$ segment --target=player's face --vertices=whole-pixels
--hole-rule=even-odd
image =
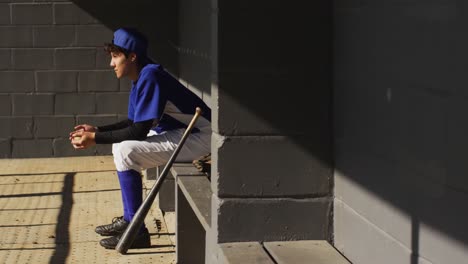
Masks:
[[[118,52],[112,52],[110,53],[111,57],[110,66],[113,68],[116,75],[119,79],[125,76],[128,76],[130,72],[132,63],[130,59],[126,57],[124,53]]]

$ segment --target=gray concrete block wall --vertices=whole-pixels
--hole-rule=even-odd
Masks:
[[[65,116],[56,115],[54,116],[34,116],[35,131],[34,131],[37,138],[56,138],[63,137],[70,132],[70,127],[75,127],[75,117],[71,115]]]
[[[2,124],[2,128],[0,134],[0,138],[8,138],[12,135],[19,139],[33,139],[33,121],[32,117],[15,117],[9,116],[7,117],[0,117],[0,120]]]
[[[45,115],[54,115],[54,94],[12,94],[13,116],[22,116]]]
[[[29,140],[21,139],[16,139],[12,141],[12,153],[11,155],[13,158],[18,157],[24,158],[45,157],[49,157],[53,155],[53,139],[33,139],[35,140],[27,139]]]
[[[99,24],[98,20],[88,13],[83,11],[80,7],[71,2],[64,3],[54,3],[55,13],[55,23],[59,24],[68,25],[76,25]]]
[[[0,112],[5,113],[5,115],[9,116],[11,113],[11,102],[10,95],[0,95]]]
[[[8,4],[2,4],[4,3],[0,4],[0,24],[4,25],[5,24],[9,24],[11,19],[10,16],[10,12]]]
[[[336,1],[335,22],[334,113],[335,125],[335,201],[334,212],[335,246],[354,263],[466,263],[468,248],[468,234],[465,230],[468,215],[463,209],[468,199],[468,182],[465,176],[468,171],[465,160],[468,147],[466,117],[467,86],[465,61],[468,54],[465,47],[468,42],[467,35],[458,33],[467,20],[459,15],[467,11],[467,6],[452,0],[441,2],[414,1],[408,4],[397,1]]]
[[[216,221],[212,221],[212,228],[218,232],[218,243],[242,241],[271,241],[294,240],[320,240],[327,239],[329,235],[329,217],[332,207],[332,200],[328,198],[316,198],[296,199],[286,198],[265,198],[261,199],[255,198],[212,198],[212,212],[217,212]]]
[[[30,24],[39,25],[43,24],[47,25],[53,23],[53,5],[50,3],[15,3],[10,5],[11,7],[11,20],[12,24],[17,25],[32,25]]]
[[[25,48],[23,49],[12,49],[11,59],[12,63],[12,68],[15,70],[21,70],[48,69],[54,69],[53,54],[54,50],[50,49],[30,48]]]
[[[56,25],[52,26],[48,25],[38,26],[33,28],[33,36],[34,46],[39,47],[68,47],[74,45],[76,42],[76,34],[74,28],[76,26],[67,25],[61,26],[63,25]],[[61,36],[58,38],[55,36]]]
[[[0,28],[0,34],[3,36],[0,41],[0,47],[5,48],[9,48],[16,47],[14,48],[27,47],[31,47],[33,42],[32,26],[10,25],[2,25]],[[8,7],[12,7],[9,4]]]
[[[301,4],[287,7],[279,1],[241,2],[212,1],[211,42],[211,93],[213,126],[211,187],[213,191],[211,229],[207,231],[207,263],[217,263],[217,244],[223,242],[319,239],[331,240],[332,206],[332,157],[330,109],[331,101],[331,4],[327,1],[316,1],[312,9]],[[305,37],[310,33],[314,35],[313,40]]]
[[[36,71],[35,79],[36,83],[36,92],[68,92],[72,93],[77,91],[78,79],[78,73],[74,71]]]
[[[0,70],[8,69],[10,66],[11,51],[7,49],[0,49]]]
[[[109,68],[109,58],[103,50],[103,42],[111,42],[113,30],[104,25],[95,17],[71,1],[60,0],[44,1],[25,1],[1,0],[0,5],[0,78],[0,119],[5,128],[0,131],[0,158],[13,158],[92,155],[107,155],[111,153],[110,146],[100,146],[84,151],[75,151],[68,141],[68,134],[75,125],[85,122],[97,125],[109,124],[125,117],[128,92],[130,88],[128,82],[118,80]]]
[[[129,95],[128,91],[123,93],[111,93],[113,94],[105,93],[96,93],[96,99],[99,104],[97,104],[96,111],[100,113],[113,113],[125,115],[128,111],[128,101]]]
[[[59,48],[55,49],[55,64],[57,68],[69,70],[67,69],[87,69],[94,68],[96,64],[96,49],[90,48],[78,48],[72,47],[74,48]],[[108,36],[112,39],[112,34]]]
[[[92,93],[74,93],[72,94],[57,94],[55,97],[55,113],[62,115],[65,114],[91,114],[95,113],[96,105],[96,95]]]
[[[5,93],[20,93],[33,92],[35,89],[35,83],[34,72],[30,71],[14,71],[7,69],[0,72],[0,93],[4,94]]]
[[[328,196],[331,187],[330,178],[326,175],[331,175],[332,171],[330,167],[325,165],[313,155],[297,147],[292,140],[284,136],[237,136],[228,138],[223,142],[215,140],[213,146],[216,150],[217,162],[215,166],[216,171],[224,178],[217,181],[217,193],[219,197],[307,197]]]
[[[79,74],[78,84],[79,82],[78,90],[81,92],[93,92],[91,91],[100,92],[115,92],[119,91],[119,81],[113,74],[109,74],[109,71],[104,70],[100,71],[94,70],[96,71],[81,71]]]
[[[211,107],[211,81],[212,77],[211,66],[212,59],[211,48],[211,12],[210,1],[198,1],[182,0],[179,4],[179,45],[175,47],[178,53],[178,59],[179,69],[178,76],[180,81],[201,98],[202,98],[207,105]]]
[[[11,156],[11,140],[9,139],[0,139],[0,157],[3,158],[10,158]]]

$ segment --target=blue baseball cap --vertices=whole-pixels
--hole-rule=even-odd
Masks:
[[[148,43],[147,38],[140,32],[133,28],[118,28],[114,33],[114,37],[112,43],[115,45],[135,53],[142,59],[146,58]]]

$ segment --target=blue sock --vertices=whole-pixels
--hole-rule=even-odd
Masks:
[[[130,222],[139,208],[142,203],[143,190],[142,187],[142,179],[140,173],[134,170],[129,170],[125,171],[118,171],[119,178],[124,205],[124,219],[128,222]],[[144,222],[140,230],[142,232],[145,228]]]
[[[127,203],[126,192],[122,191],[124,190],[125,182],[125,174],[122,172],[117,171],[117,173],[121,189],[121,192],[122,200],[124,215],[123,213],[124,220],[129,221],[128,219],[130,219],[129,216],[129,212],[127,207]]]

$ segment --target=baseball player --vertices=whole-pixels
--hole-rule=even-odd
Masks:
[[[211,151],[211,110],[202,100],[183,85],[163,68],[163,66],[150,60],[147,56],[147,47],[148,43],[146,37],[133,28],[120,28],[114,32],[112,43],[105,44],[105,49],[111,56],[110,64],[118,78],[129,78],[132,82],[128,107],[128,118],[117,123],[103,126],[95,126],[84,124],[76,126],[70,134],[71,143],[75,149],[84,149],[97,144],[112,144],[112,152],[120,185],[123,205],[123,216],[115,217],[110,224],[97,226],[95,231],[102,236],[111,236],[101,240],[100,245],[108,249],[114,249],[118,243],[121,236],[131,221],[142,202],[143,195],[141,170],[163,165],[168,161],[172,153],[176,148],[197,107],[201,108],[202,114],[178,155],[177,161],[190,161]],[[130,248],[145,248],[151,246],[150,237],[147,228],[143,225]]]

